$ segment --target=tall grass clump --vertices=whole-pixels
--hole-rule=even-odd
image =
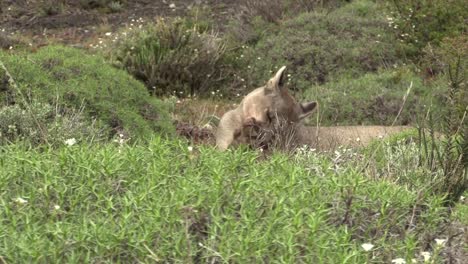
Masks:
[[[468,50],[466,46],[466,36],[444,39],[441,45],[432,49],[425,49],[426,57],[430,57],[429,61],[435,63],[442,71],[443,79],[446,83],[446,94],[444,100],[445,107],[441,109],[436,107],[430,108],[426,114],[425,118],[420,122],[421,162],[428,166],[432,170],[442,170],[444,175],[443,182],[439,191],[447,195],[447,202],[452,203],[457,201],[460,197],[468,188],[468,94],[466,85]],[[439,139],[436,131],[440,131],[443,135],[443,139]]]
[[[30,105],[36,104],[53,106],[55,114],[64,116],[68,113],[79,112],[87,121],[95,120],[107,128],[108,136],[118,133],[127,133],[133,138],[147,136],[154,132],[165,134],[172,134],[173,128],[169,113],[170,106],[158,99],[150,97],[144,86],[124,71],[116,69],[97,56],[87,54],[81,50],[59,46],[50,46],[39,49],[36,53],[18,53],[0,52],[0,60],[4,65],[14,83],[10,81],[2,84],[0,92],[1,106],[17,111],[27,110]],[[18,104],[18,109],[10,106]],[[34,111],[28,111],[27,114],[34,114]],[[44,113],[52,114],[50,110]],[[26,127],[33,124],[25,124]],[[38,113],[43,113],[41,109]]]
[[[0,190],[5,190],[0,197],[0,230],[1,258],[7,262],[37,262],[41,263],[62,262],[175,262],[194,263],[207,262],[250,263],[282,261],[288,263],[302,262],[307,263],[362,263],[369,261],[388,263],[397,258],[419,258],[420,251],[436,251],[435,238],[443,238],[441,229],[446,215],[441,197],[429,195],[425,192],[410,191],[393,183],[371,181],[352,167],[309,150],[289,157],[275,153],[269,160],[259,161],[256,153],[239,149],[223,153],[208,147],[190,147],[184,142],[162,140],[158,137],[144,145],[109,144],[103,145],[77,144],[58,148],[28,149],[19,145],[0,147]],[[362,247],[367,242],[376,246],[371,250]]]
[[[167,95],[171,94],[182,97],[186,96],[205,95],[218,88],[225,78],[222,63],[225,50],[225,45],[217,33],[208,30],[204,27],[200,27],[192,21],[185,19],[177,18],[175,19],[159,19],[154,23],[150,23],[129,33],[125,38],[117,43],[112,54],[113,60],[124,68],[139,80],[143,81],[150,92],[155,95]]]

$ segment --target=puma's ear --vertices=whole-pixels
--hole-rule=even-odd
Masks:
[[[285,74],[286,66],[282,66],[278,71],[276,74],[273,78],[273,84],[280,89],[285,86],[286,80]]]
[[[286,78],[285,74],[286,66],[282,66],[277,72],[274,77],[271,78],[268,82],[265,87],[265,91],[267,94],[270,93],[280,91],[284,86],[285,88]]]
[[[307,103],[301,103],[300,105],[302,112],[299,117],[300,121],[301,120],[309,116],[313,111],[316,107],[317,106],[317,102],[311,102]]]

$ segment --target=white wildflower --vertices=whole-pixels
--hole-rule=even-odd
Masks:
[[[394,259],[390,262],[397,264],[404,264],[406,263],[405,259],[401,258],[398,258]]]
[[[426,251],[422,252],[421,251],[421,255],[423,256],[425,262],[429,261],[431,257],[431,253]]]
[[[77,143],[76,139],[75,138],[71,138],[66,140],[65,141],[64,143],[69,146],[71,146]]]
[[[58,205],[54,205],[54,209],[57,210],[61,209],[60,208],[60,206]]]
[[[25,204],[29,202],[28,201],[20,197],[16,198],[15,197],[14,202],[21,204]]]
[[[193,147],[191,146],[189,146],[188,149],[189,152],[192,152],[193,151]]]
[[[445,245],[447,241],[447,239],[435,239],[436,244],[440,246],[445,246]]]
[[[365,243],[360,246],[366,251],[368,251],[372,250],[373,246],[374,248],[374,245],[369,243]]]
[[[107,36],[111,36],[112,33],[110,32],[106,32],[105,35]]]
[[[169,8],[174,9],[176,8],[176,5],[173,3],[172,2],[169,6]]]

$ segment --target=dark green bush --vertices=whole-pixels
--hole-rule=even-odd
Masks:
[[[432,106],[442,108],[443,94],[444,87],[438,85],[442,82],[431,84],[424,84],[422,78],[416,75],[409,68],[401,68],[393,70],[387,70],[376,73],[369,73],[357,78],[351,75],[343,75],[340,79],[321,85],[314,86],[304,92],[304,96],[312,100],[318,100],[320,107],[320,119],[322,124],[331,125],[349,125],[353,124],[370,125],[391,125],[398,114],[402,106],[403,108],[395,124],[402,125],[415,124],[417,120],[417,113],[425,113],[426,107]],[[405,103],[403,98],[411,85],[412,82],[412,87]]]
[[[466,6],[466,1],[461,0],[387,0],[391,13],[387,18],[389,27],[396,33],[397,38],[406,43],[412,48],[412,52],[408,55],[416,56],[421,55],[422,49],[429,43],[437,45],[446,37],[456,36],[467,31],[466,20],[468,13]]]
[[[142,28],[131,32],[117,44],[113,52],[113,59],[138,79],[144,82],[152,94],[157,95],[177,94],[177,96],[196,95],[194,94],[205,95],[220,86],[224,79],[222,60],[225,51],[225,47],[222,41],[216,34],[206,31],[206,27],[200,28],[193,21],[182,19],[167,20],[160,19],[156,23],[148,24]]]
[[[328,13],[324,11],[318,12],[304,13],[284,22],[278,26],[267,28],[253,46],[246,46],[238,55],[238,63],[241,70],[241,76],[245,81],[247,87],[254,87],[263,83],[280,65],[288,65],[288,71],[291,75],[290,81],[297,89],[302,90],[306,89],[317,83],[322,84],[335,79],[345,73],[354,76],[358,76],[368,72],[376,72],[379,68],[401,64],[400,51],[402,47],[395,39],[387,24],[378,4],[368,1],[356,1],[333,10]]]
[[[37,102],[52,105],[57,105],[64,109],[77,109],[84,108],[84,113],[90,118],[95,118],[111,128],[114,133],[125,131],[129,132],[132,137],[136,137],[148,135],[153,132],[166,133],[172,133],[173,129],[169,114],[169,105],[155,98],[150,97],[144,86],[122,70],[118,70],[107,64],[100,57],[86,54],[81,50],[59,46],[47,46],[31,54],[0,53],[0,59],[7,69],[18,86],[18,90],[10,85],[3,83],[0,93],[1,104],[21,104],[23,108],[32,102]]]

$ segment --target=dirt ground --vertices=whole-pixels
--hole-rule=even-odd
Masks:
[[[102,7],[97,4],[100,0],[1,0],[0,5],[0,34],[13,36],[20,38],[32,39],[36,44],[43,42],[48,39],[52,39],[57,42],[79,46],[103,30],[114,30],[134,20],[142,18],[147,21],[160,17],[182,16],[194,8],[209,8],[212,19],[221,27],[228,18],[236,13],[237,0],[125,0],[120,10],[112,12],[107,6]]]

